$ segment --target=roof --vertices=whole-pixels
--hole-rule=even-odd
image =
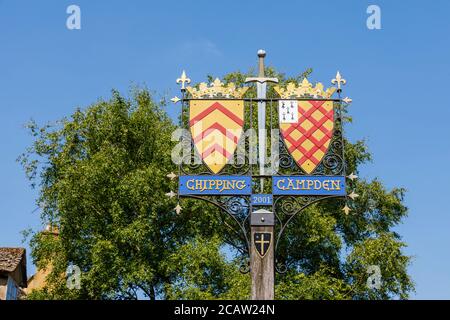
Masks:
[[[19,267],[21,267],[19,278],[14,280],[20,285],[26,285],[26,256],[24,248],[0,248],[0,273],[11,273],[15,271]]]

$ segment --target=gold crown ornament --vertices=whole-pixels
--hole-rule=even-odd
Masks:
[[[273,88],[279,94],[281,98],[285,99],[303,97],[307,97],[322,98],[329,99],[337,89],[333,87],[325,89],[322,83],[317,83],[314,87],[305,77],[302,81],[297,84],[293,82],[289,82],[285,88],[278,85]]]
[[[243,96],[249,88],[249,87],[236,88],[236,85],[233,83],[229,83],[225,86],[217,77],[211,84],[209,87],[207,83],[203,82],[199,84],[198,88],[188,86],[186,89],[191,94],[192,98],[196,99],[205,98],[216,98],[220,97],[225,98],[242,98]]]

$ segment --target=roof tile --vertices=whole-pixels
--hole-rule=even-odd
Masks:
[[[0,248],[0,271],[11,272],[13,272],[17,267],[21,261],[25,253],[25,249],[23,248]]]

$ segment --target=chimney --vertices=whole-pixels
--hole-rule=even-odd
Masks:
[[[49,235],[54,235],[56,237],[60,236],[59,235],[59,228],[56,226],[51,225],[53,224],[48,224],[45,228],[45,230],[41,233]]]

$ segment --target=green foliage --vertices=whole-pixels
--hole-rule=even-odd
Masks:
[[[283,280],[276,288],[276,295],[278,299],[285,299],[292,300],[303,299],[326,300],[342,300],[352,298],[349,294],[351,287],[348,283],[333,272],[333,270],[325,266],[321,266],[320,269],[313,273],[307,274],[300,272],[291,271],[285,276]]]
[[[177,272],[180,276],[171,284],[166,287],[167,299],[247,299],[250,294],[250,279],[248,274],[241,274],[238,269],[238,260],[228,262],[220,249],[222,242],[219,237],[216,236],[206,239],[199,237],[188,243],[180,246],[179,251],[170,256],[166,263],[177,270]]]
[[[40,233],[35,234],[31,242],[35,262],[40,266],[55,265],[46,291],[47,295],[37,294],[32,296],[53,298],[134,299],[139,291],[151,299],[164,294],[162,288],[177,277],[176,270],[163,262],[179,250],[179,245],[198,235],[211,235],[217,224],[199,204],[187,205],[180,218],[174,212],[175,201],[164,196],[174,185],[167,180],[166,174],[175,169],[171,159],[171,134],[175,128],[160,107],[153,102],[148,90],[134,90],[132,100],[126,100],[115,91],[110,101],[97,103],[84,111],[78,110],[68,119],[64,119],[53,126],[38,127],[33,122],[29,126],[36,142],[20,159],[33,182],[39,176],[40,196],[38,201],[42,209],[43,222],[60,226],[60,235],[57,240]],[[69,262],[78,266],[82,269],[82,289],[68,292],[62,277]],[[189,219],[194,214],[200,219]]]
[[[165,193],[176,188],[176,183],[166,178],[166,174],[177,169],[171,160],[171,151],[175,143],[170,138],[176,127],[146,89],[134,89],[129,100],[114,90],[110,101],[101,101],[54,124],[41,127],[32,122],[29,127],[34,140],[33,145],[19,158],[32,185],[39,188],[39,203],[43,222],[60,226],[60,236],[56,238],[39,232],[34,233],[30,243],[34,262],[41,267],[52,265],[53,269],[45,288],[29,295],[28,299],[135,299],[142,295],[152,299],[248,299],[250,292],[250,275],[239,273],[239,267],[245,259],[244,242],[226,227],[234,222],[218,209],[201,201],[184,200],[182,213],[178,216],[173,210],[177,200],[166,197]],[[359,194],[350,216],[342,213],[342,200],[329,200],[313,205],[296,217],[288,227],[280,249],[280,259],[289,266],[285,274],[277,276],[276,299],[374,299],[407,298],[414,286],[406,271],[411,259],[402,253],[404,244],[392,229],[408,214],[403,202],[405,190],[401,188],[387,190],[379,180],[367,181],[359,179],[348,186]],[[345,154],[349,172],[358,173],[358,167],[372,159],[363,140],[352,143],[345,140]],[[70,263],[79,266],[82,270],[80,291],[66,288],[65,270]],[[380,290],[367,287],[367,267],[371,265],[379,265],[383,277]],[[310,74],[309,69],[294,80],[267,67],[266,75],[280,78],[281,84],[293,80],[297,81]],[[235,72],[224,76],[223,81],[241,84],[250,73]],[[247,95],[255,96],[253,88]],[[267,95],[275,96],[271,88]]]
[[[406,294],[414,288],[405,271],[410,259],[403,255],[401,251],[405,244],[397,240],[395,235],[391,233],[383,233],[375,238],[368,238],[354,246],[353,251],[347,257],[345,265],[346,274],[352,286],[353,297],[360,299],[388,299],[398,297],[405,299],[409,296]],[[379,289],[375,290],[367,290],[367,276],[363,277],[364,273],[369,265],[378,265],[381,272],[381,285]]]

